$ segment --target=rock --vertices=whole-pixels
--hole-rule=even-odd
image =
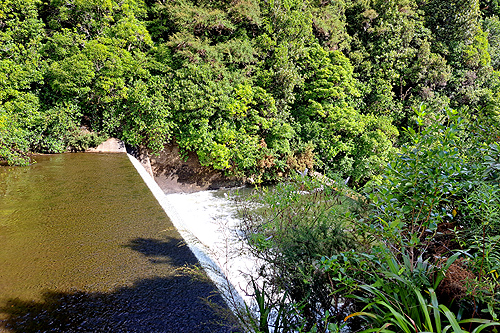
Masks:
[[[125,153],[126,149],[125,145],[122,141],[115,138],[110,138],[95,148],[90,148],[85,152],[97,152],[116,153]]]

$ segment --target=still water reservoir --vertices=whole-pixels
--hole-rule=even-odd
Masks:
[[[178,233],[125,154],[81,154],[39,155],[36,163],[28,167],[0,167],[0,332],[226,332],[231,330],[214,323],[220,321],[202,299],[209,297],[214,302],[224,306],[222,299],[213,295],[216,289],[212,283],[196,281],[182,273],[179,268],[198,263]]]

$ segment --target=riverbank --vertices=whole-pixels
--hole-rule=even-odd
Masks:
[[[174,144],[165,145],[164,149],[157,154],[151,154],[147,149],[127,147],[124,142],[115,138],[110,138],[97,147],[88,149],[86,152],[95,153],[122,153],[126,152],[137,159],[149,175],[153,177],[155,181],[165,194],[178,193],[193,193],[201,191],[242,186],[245,183],[239,179],[226,177],[222,172],[201,165],[197,156],[195,153],[189,153],[186,159],[181,158],[181,156],[178,145]]]

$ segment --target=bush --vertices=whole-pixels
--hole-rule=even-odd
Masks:
[[[445,110],[447,115],[442,119],[429,119],[424,106],[417,110],[417,129],[405,129],[409,142],[392,158],[381,179],[366,186],[362,195],[351,195],[356,201],[342,196],[353,192],[342,188],[340,181],[328,181],[329,186],[300,176],[270,190],[263,190],[256,199],[260,205],[256,216],[245,209],[244,222],[247,239],[254,254],[264,262],[258,278],[265,281],[266,290],[259,293],[276,301],[267,303],[280,314],[281,326],[274,327],[276,332],[347,330],[343,319],[351,318],[348,323],[349,330],[365,329],[386,330],[390,324],[405,332],[425,330],[456,329],[466,323],[469,329],[478,331],[496,325],[499,300],[498,258],[499,189],[496,174],[496,146],[478,131],[477,122],[462,118],[453,110]],[[291,314],[288,321],[282,319],[287,313]],[[462,320],[466,316],[477,319]]]
[[[445,123],[435,122],[419,131],[408,127],[407,134],[411,143],[400,148],[400,153],[389,163],[381,181],[376,184],[374,191],[366,196],[370,203],[371,217],[366,231],[373,235],[377,242],[396,255],[407,254],[411,263],[415,264],[420,256],[442,255],[431,247],[441,235],[438,230],[439,225],[447,229],[457,221],[457,212],[468,192],[475,188],[480,180],[481,168],[473,167],[467,151],[462,150],[462,134],[465,128],[465,121],[456,115],[453,110],[447,110],[448,118]],[[419,111],[418,125],[424,124],[425,107]]]
[[[0,165],[4,163],[10,165],[27,165],[31,162],[28,155],[29,149],[28,132],[19,127],[19,126],[12,115],[6,112],[0,110]]]
[[[242,226],[253,255],[261,260],[263,264],[260,268],[259,276],[254,278],[266,286],[266,296],[269,300],[270,307],[281,313],[282,319],[274,328],[276,332],[311,329],[316,326],[323,328],[343,317],[349,312],[351,303],[344,301],[340,305],[339,291],[348,288],[349,283],[338,278],[337,273],[344,275],[348,269],[325,261],[327,257],[331,258],[335,256],[347,263],[357,245],[353,233],[346,225],[346,214],[350,200],[337,191],[308,177],[295,176],[271,189],[263,189],[250,198],[252,205],[242,204],[243,221]],[[316,322],[328,311],[332,318],[320,323]],[[257,202],[259,208],[254,208]]]
[[[70,150],[74,152],[82,151],[86,151],[88,149],[92,147],[96,147],[105,141],[107,138],[106,136],[102,136],[94,132],[90,132],[83,130],[78,130],[80,131],[75,131],[71,133],[71,134],[67,140],[67,145]]]
[[[494,309],[499,295],[488,291],[494,290],[499,281],[493,282],[489,287],[479,286],[486,275],[498,268],[498,262],[492,250],[497,246],[494,238],[498,233],[498,186],[490,180],[491,176],[489,158],[491,152],[483,135],[478,135],[477,123],[462,118],[453,110],[446,110],[448,116],[440,121],[426,119],[425,106],[417,111],[419,130],[406,129],[411,144],[401,147],[401,153],[391,161],[381,181],[368,196],[370,215],[365,231],[374,238],[374,249],[384,256],[389,255],[395,262],[404,263],[405,268],[397,275],[409,277],[410,284],[405,283],[406,288],[435,288],[439,301],[454,302],[452,309],[474,317],[486,315],[477,313],[479,308],[488,309],[489,318],[497,319]],[[467,255],[460,261],[446,266],[456,271],[461,270],[465,275],[457,280],[453,288],[441,288],[436,276],[443,262],[452,258],[452,250],[461,250]],[[424,281],[416,274],[424,261],[433,268],[425,275],[432,281]],[[382,285],[400,283],[392,279],[383,279]],[[449,285],[454,276],[450,274],[446,281]],[[429,125],[422,127],[426,120]]]

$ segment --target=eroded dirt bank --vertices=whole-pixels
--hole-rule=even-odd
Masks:
[[[173,144],[166,146],[164,150],[157,156],[148,154],[152,173],[156,182],[165,193],[180,193],[178,192],[190,193],[204,190],[217,189],[224,187],[231,187],[243,185],[243,181],[226,177],[222,172],[201,165],[197,156],[195,153],[190,153],[187,159],[183,160],[179,154],[179,149],[177,145]],[[141,162],[147,165],[144,152],[141,153],[142,157]]]
[[[243,181],[233,178],[228,178],[221,172],[201,165],[195,152],[189,153],[187,159],[182,159],[179,153],[179,147],[175,144],[169,144],[158,154],[153,154],[145,148],[135,148],[127,146],[121,141],[115,138],[111,138],[95,148],[89,149],[88,152],[101,152],[112,153],[127,152],[138,159],[149,174],[153,176],[155,180],[163,191],[167,194],[176,193],[191,193],[205,190],[239,186],[243,185]]]

